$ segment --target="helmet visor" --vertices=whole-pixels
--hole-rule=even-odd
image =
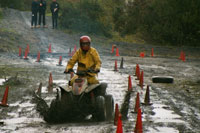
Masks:
[[[82,42],[81,45],[81,49],[85,51],[88,51],[90,48],[90,42]]]

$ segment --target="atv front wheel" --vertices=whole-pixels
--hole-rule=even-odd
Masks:
[[[111,121],[113,117],[114,105],[114,101],[112,95],[105,95],[105,100],[106,114],[106,120],[110,121],[110,119]]]
[[[96,120],[99,121],[105,121],[106,117],[106,113],[105,100],[103,96],[98,96],[96,99],[96,111],[93,115]]]

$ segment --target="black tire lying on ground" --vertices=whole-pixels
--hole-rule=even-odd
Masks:
[[[173,83],[174,82],[174,78],[171,76],[153,76],[152,78],[152,82],[155,83]]]

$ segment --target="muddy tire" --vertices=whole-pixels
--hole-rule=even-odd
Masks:
[[[152,82],[155,83],[173,83],[174,82],[174,78],[170,76],[153,76],[152,78]]]
[[[96,99],[96,111],[94,115],[94,118],[98,121],[105,121],[106,117],[105,101],[105,100],[103,96],[98,96]]]
[[[44,118],[45,120],[46,121],[50,123],[56,123],[61,121],[60,110],[61,112],[60,107],[61,109],[61,103],[59,101],[55,100],[54,99],[51,103],[50,107],[48,111],[48,115]]]
[[[105,96],[105,100],[106,114],[106,120],[109,121],[113,119],[114,105],[114,101],[112,95],[107,95]]]

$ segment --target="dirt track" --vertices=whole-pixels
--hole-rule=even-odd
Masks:
[[[166,47],[147,45],[116,43],[120,50],[121,57],[116,57],[110,53],[111,48],[111,44],[103,44],[103,40],[95,38],[92,45],[98,50],[103,62],[101,72],[99,76],[100,81],[107,82],[108,86],[107,92],[114,96],[115,103],[122,104],[128,87],[128,75],[132,75],[132,81],[134,90],[131,95],[128,113],[128,120],[123,120],[123,126],[124,132],[133,132],[135,126],[136,116],[133,112],[135,103],[136,92],[140,92],[140,101],[143,102],[146,89],[142,90],[137,84],[134,74],[137,63],[144,72],[144,81],[145,85],[151,85],[150,94],[152,106],[141,106],[143,113],[143,132],[152,133],[158,132],[162,133],[193,132],[195,133],[200,132],[200,107],[199,103],[200,89],[200,56],[199,52],[200,48],[188,48]],[[61,84],[65,84],[65,75],[62,74],[69,59],[68,54],[69,49],[74,47],[78,42],[80,35],[70,35],[58,30],[52,30],[49,17],[49,28],[45,29],[30,29],[30,13],[7,9],[5,13],[4,18],[0,23],[1,28],[8,29],[17,37],[13,39],[12,46],[8,50],[1,46],[0,61],[0,98],[2,98],[5,89],[5,84],[10,86],[8,103],[10,104],[10,108],[4,108],[0,107],[0,121],[4,123],[0,127],[0,132],[61,132],[67,132],[72,133],[77,132],[109,132],[116,132],[116,126],[113,125],[113,122],[104,122],[98,123],[94,122],[76,123],[71,123],[56,125],[50,125],[44,122],[43,120],[35,110],[35,105],[31,103],[33,89],[34,91],[42,81],[43,85],[43,97],[48,103],[53,96],[46,93],[46,89],[49,73],[52,72],[54,83]],[[174,77],[174,84],[152,84],[151,77],[155,75],[169,75]],[[23,60],[18,57],[18,45],[24,50],[28,42],[30,46],[30,53],[29,60]],[[114,65],[114,60],[117,59],[119,64],[122,56],[124,59],[124,69],[119,69],[118,73],[113,71]],[[178,60],[181,49],[186,52],[186,63]],[[60,55],[64,58],[62,67],[56,66]],[[41,63],[35,62],[38,50],[41,52]],[[138,58],[139,52],[146,51],[146,58]],[[52,43],[52,54],[47,54],[49,43]],[[154,47],[155,57],[150,57],[150,49]],[[4,38],[11,38],[5,34]],[[0,41],[2,41],[3,35],[1,35]],[[3,80],[6,76],[7,81]],[[11,45],[7,42],[7,46]],[[17,44],[13,43],[15,40]]]

